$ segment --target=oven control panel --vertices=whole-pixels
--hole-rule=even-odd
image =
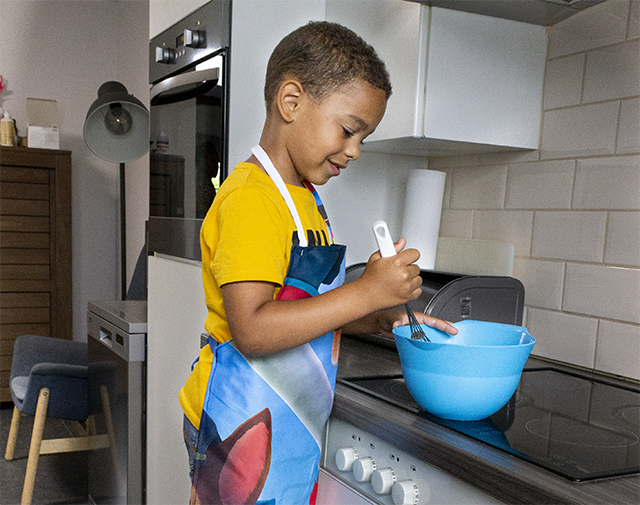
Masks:
[[[369,503],[387,505],[423,505],[431,503],[459,505],[466,504],[497,504],[501,502],[468,484],[398,449],[376,437],[351,425],[330,417],[327,428],[322,464],[323,470],[332,476],[335,481]],[[338,505],[330,495],[334,491],[330,490],[323,496],[324,489],[321,485],[318,492],[318,505],[327,504]]]
[[[149,84],[155,84],[186,69],[191,67],[228,47],[230,43],[230,0],[208,0],[206,3],[178,22],[150,40],[149,49]]]

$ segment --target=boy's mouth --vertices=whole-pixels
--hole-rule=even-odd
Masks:
[[[345,168],[346,168],[346,166],[340,165],[330,161],[330,165],[335,176],[340,175],[340,171]]]

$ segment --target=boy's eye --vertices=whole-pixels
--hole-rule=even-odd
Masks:
[[[351,137],[355,134],[353,132],[348,129],[344,127],[342,128],[343,132],[343,135],[346,137]]]

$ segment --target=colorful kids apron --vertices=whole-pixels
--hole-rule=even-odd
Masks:
[[[304,345],[265,356],[245,357],[237,349],[233,340],[218,345],[210,338],[213,354],[213,361],[200,424],[192,491],[192,504],[224,504],[305,505],[315,503],[323,427],[332,409],[337,367],[340,334],[336,331],[328,333]],[[281,177],[262,148],[257,146],[252,151],[277,186],[288,206],[297,228],[298,244],[293,244],[286,277],[278,296],[279,300],[301,299],[317,295],[341,285],[344,280],[345,246],[308,245],[308,240],[291,197]],[[313,192],[319,209],[331,231],[319,197],[309,183],[308,188]]]

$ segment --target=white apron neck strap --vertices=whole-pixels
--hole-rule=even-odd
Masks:
[[[299,245],[303,247],[307,247],[308,243],[306,234],[303,227],[295,205],[291,196],[281,176],[262,147],[258,145],[251,149],[251,151],[261,164],[274,183],[284,199],[288,207],[296,225],[298,235]]]

